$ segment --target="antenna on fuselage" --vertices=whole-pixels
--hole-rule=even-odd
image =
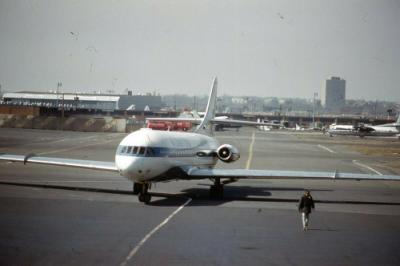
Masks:
[[[218,85],[217,77],[215,77],[211,88],[205,114],[202,121],[199,126],[198,126],[194,132],[198,133],[207,134],[211,134],[212,132],[212,124],[209,122],[214,118],[215,114],[215,110],[217,99],[217,83]]]

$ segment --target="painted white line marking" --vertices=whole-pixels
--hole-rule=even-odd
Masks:
[[[319,147],[331,153],[338,153],[334,151],[323,145],[318,144],[318,148]]]
[[[120,265],[121,266],[126,266],[129,261],[139,250],[151,236],[155,233],[162,227],[169,222],[169,220],[185,207],[188,204],[193,200],[190,198],[188,198],[188,200],[170,215],[161,223],[157,226],[144,237],[131,251],[126,258]]]
[[[252,137],[251,143],[249,147],[249,155],[246,165],[246,169],[249,169],[250,167],[253,155],[253,147],[255,140],[255,132],[253,132]]]
[[[361,163],[356,160],[353,160],[353,163],[357,165],[365,168],[368,169],[373,172],[379,175],[383,175],[383,174],[371,167],[367,165]]]

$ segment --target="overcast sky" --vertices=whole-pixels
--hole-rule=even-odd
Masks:
[[[42,90],[55,89],[58,81],[62,82],[64,91],[77,91],[111,90],[122,93],[127,87],[137,93],[156,91],[162,94],[183,93],[201,95],[207,94],[214,75],[219,77],[219,94],[313,98],[313,92],[320,92],[325,79],[331,76],[339,76],[347,80],[347,98],[356,99],[400,101],[400,0],[368,0],[302,1],[298,0],[254,1],[249,0],[227,1],[170,1],[103,1],[99,0],[71,1],[38,1],[0,0],[0,82],[3,91]]]

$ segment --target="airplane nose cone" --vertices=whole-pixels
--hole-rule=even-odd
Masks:
[[[121,156],[117,155],[115,159],[115,162],[117,167],[120,172],[123,172],[129,169],[132,164],[133,164],[135,159],[134,157],[126,156]]]
[[[116,159],[116,165],[121,175],[129,179],[133,179],[133,176],[135,176],[138,174],[140,175],[142,171],[138,171],[135,169],[138,164],[137,163],[138,158],[133,157],[129,156],[118,156],[117,154]]]
[[[146,178],[150,174],[151,170],[151,167],[143,160],[145,159],[140,157],[124,156],[118,156],[117,154],[116,159],[116,165],[121,175],[129,179],[136,181],[141,181]]]

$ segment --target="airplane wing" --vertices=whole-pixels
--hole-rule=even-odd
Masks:
[[[65,158],[47,157],[37,156],[33,154],[25,155],[27,156],[20,155],[0,154],[0,160],[10,161],[15,162],[31,163],[40,164],[61,166],[82,168],[107,171],[118,172],[117,168],[113,162],[95,161],[89,160],[69,159]]]
[[[196,179],[201,178],[207,178],[214,177],[238,179],[312,179],[355,180],[395,180],[400,181],[400,175],[383,175],[365,174],[351,173],[329,172],[298,171],[263,170],[232,169],[206,169],[192,168],[185,171],[189,177]]]

